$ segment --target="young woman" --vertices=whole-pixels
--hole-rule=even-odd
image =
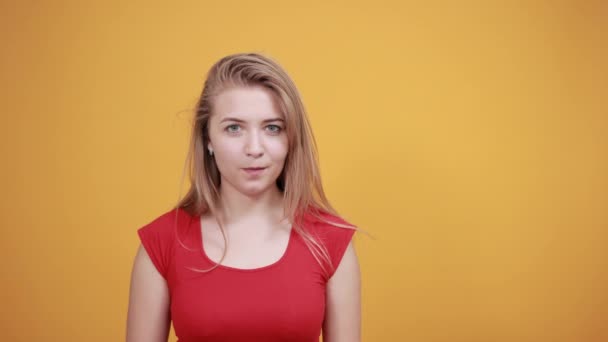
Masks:
[[[352,240],[356,228],[341,218],[331,206],[324,193],[319,173],[314,137],[298,92],[293,82],[279,64],[258,53],[228,55],[213,65],[209,72],[195,113],[190,150],[188,154],[191,188],[175,207],[137,230],[141,241],[132,269],[126,338],[128,342],[167,341],[171,322],[180,342],[208,341],[288,341],[317,342],[322,333],[324,342],[360,342],[360,278],[359,267]]]

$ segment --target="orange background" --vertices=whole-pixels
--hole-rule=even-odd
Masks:
[[[2,339],[13,341],[124,341],[130,271],[138,242],[135,230],[164,212],[177,200],[180,176],[188,142],[188,122],[209,66],[225,54],[246,51],[269,53],[289,71],[301,91],[317,137],[325,186],[330,198],[345,218],[374,234],[376,241],[359,234],[357,241],[363,276],[363,341],[608,341],[608,20],[608,8],[605,1],[458,2],[454,1],[293,2],[277,1],[236,2],[86,1],[4,1],[0,2],[2,138],[2,240]]]

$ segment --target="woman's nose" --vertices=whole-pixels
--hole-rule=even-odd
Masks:
[[[261,137],[260,137],[258,132],[254,132],[250,134],[249,134],[247,138],[245,149],[246,150],[246,154],[254,157],[258,157],[262,155],[263,153],[263,147],[261,143]]]

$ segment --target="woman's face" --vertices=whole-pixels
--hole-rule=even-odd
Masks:
[[[276,99],[272,91],[260,86],[231,88],[223,91],[214,99],[213,111],[209,123],[209,148],[213,149],[213,155],[221,175],[222,187],[229,186],[246,195],[255,196],[276,186],[276,181],[283,169],[288,150],[288,142],[284,119]]]

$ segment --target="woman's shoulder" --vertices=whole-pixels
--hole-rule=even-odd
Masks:
[[[336,237],[343,235],[351,235],[355,232],[357,228],[342,216],[330,212],[325,210],[317,209],[307,211],[305,220],[306,224],[306,228],[308,228],[311,233],[320,237],[325,237],[329,238]]]
[[[307,215],[308,217],[306,226],[311,235],[319,241],[325,248],[330,261],[331,260],[329,278],[331,276],[340,262],[357,229],[357,227],[352,224],[340,215],[320,210],[318,211],[313,211]]]
[[[343,225],[354,226],[348,222],[345,218],[337,213],[333,213],[327,210],[323,209],[307,209],[305,215],[305,221],[315,224],[330,224],[334,223],[339,225]]]
[[[183,229],[190,226],[191,221],[194,217],[181,208],[174,208],[157,216],[136,230],[142,245],[145,249],[148,255],[160,274],[167,280],[171,265],[175,248],[177,233]]]
[[[189,225],[194,216],[189,213],[183,208],[172,208],[157,215],[139,228],[137,232],[141,235],[153,235],[165,240],[172,238],[177,230],[176,228],[183,227]]]

